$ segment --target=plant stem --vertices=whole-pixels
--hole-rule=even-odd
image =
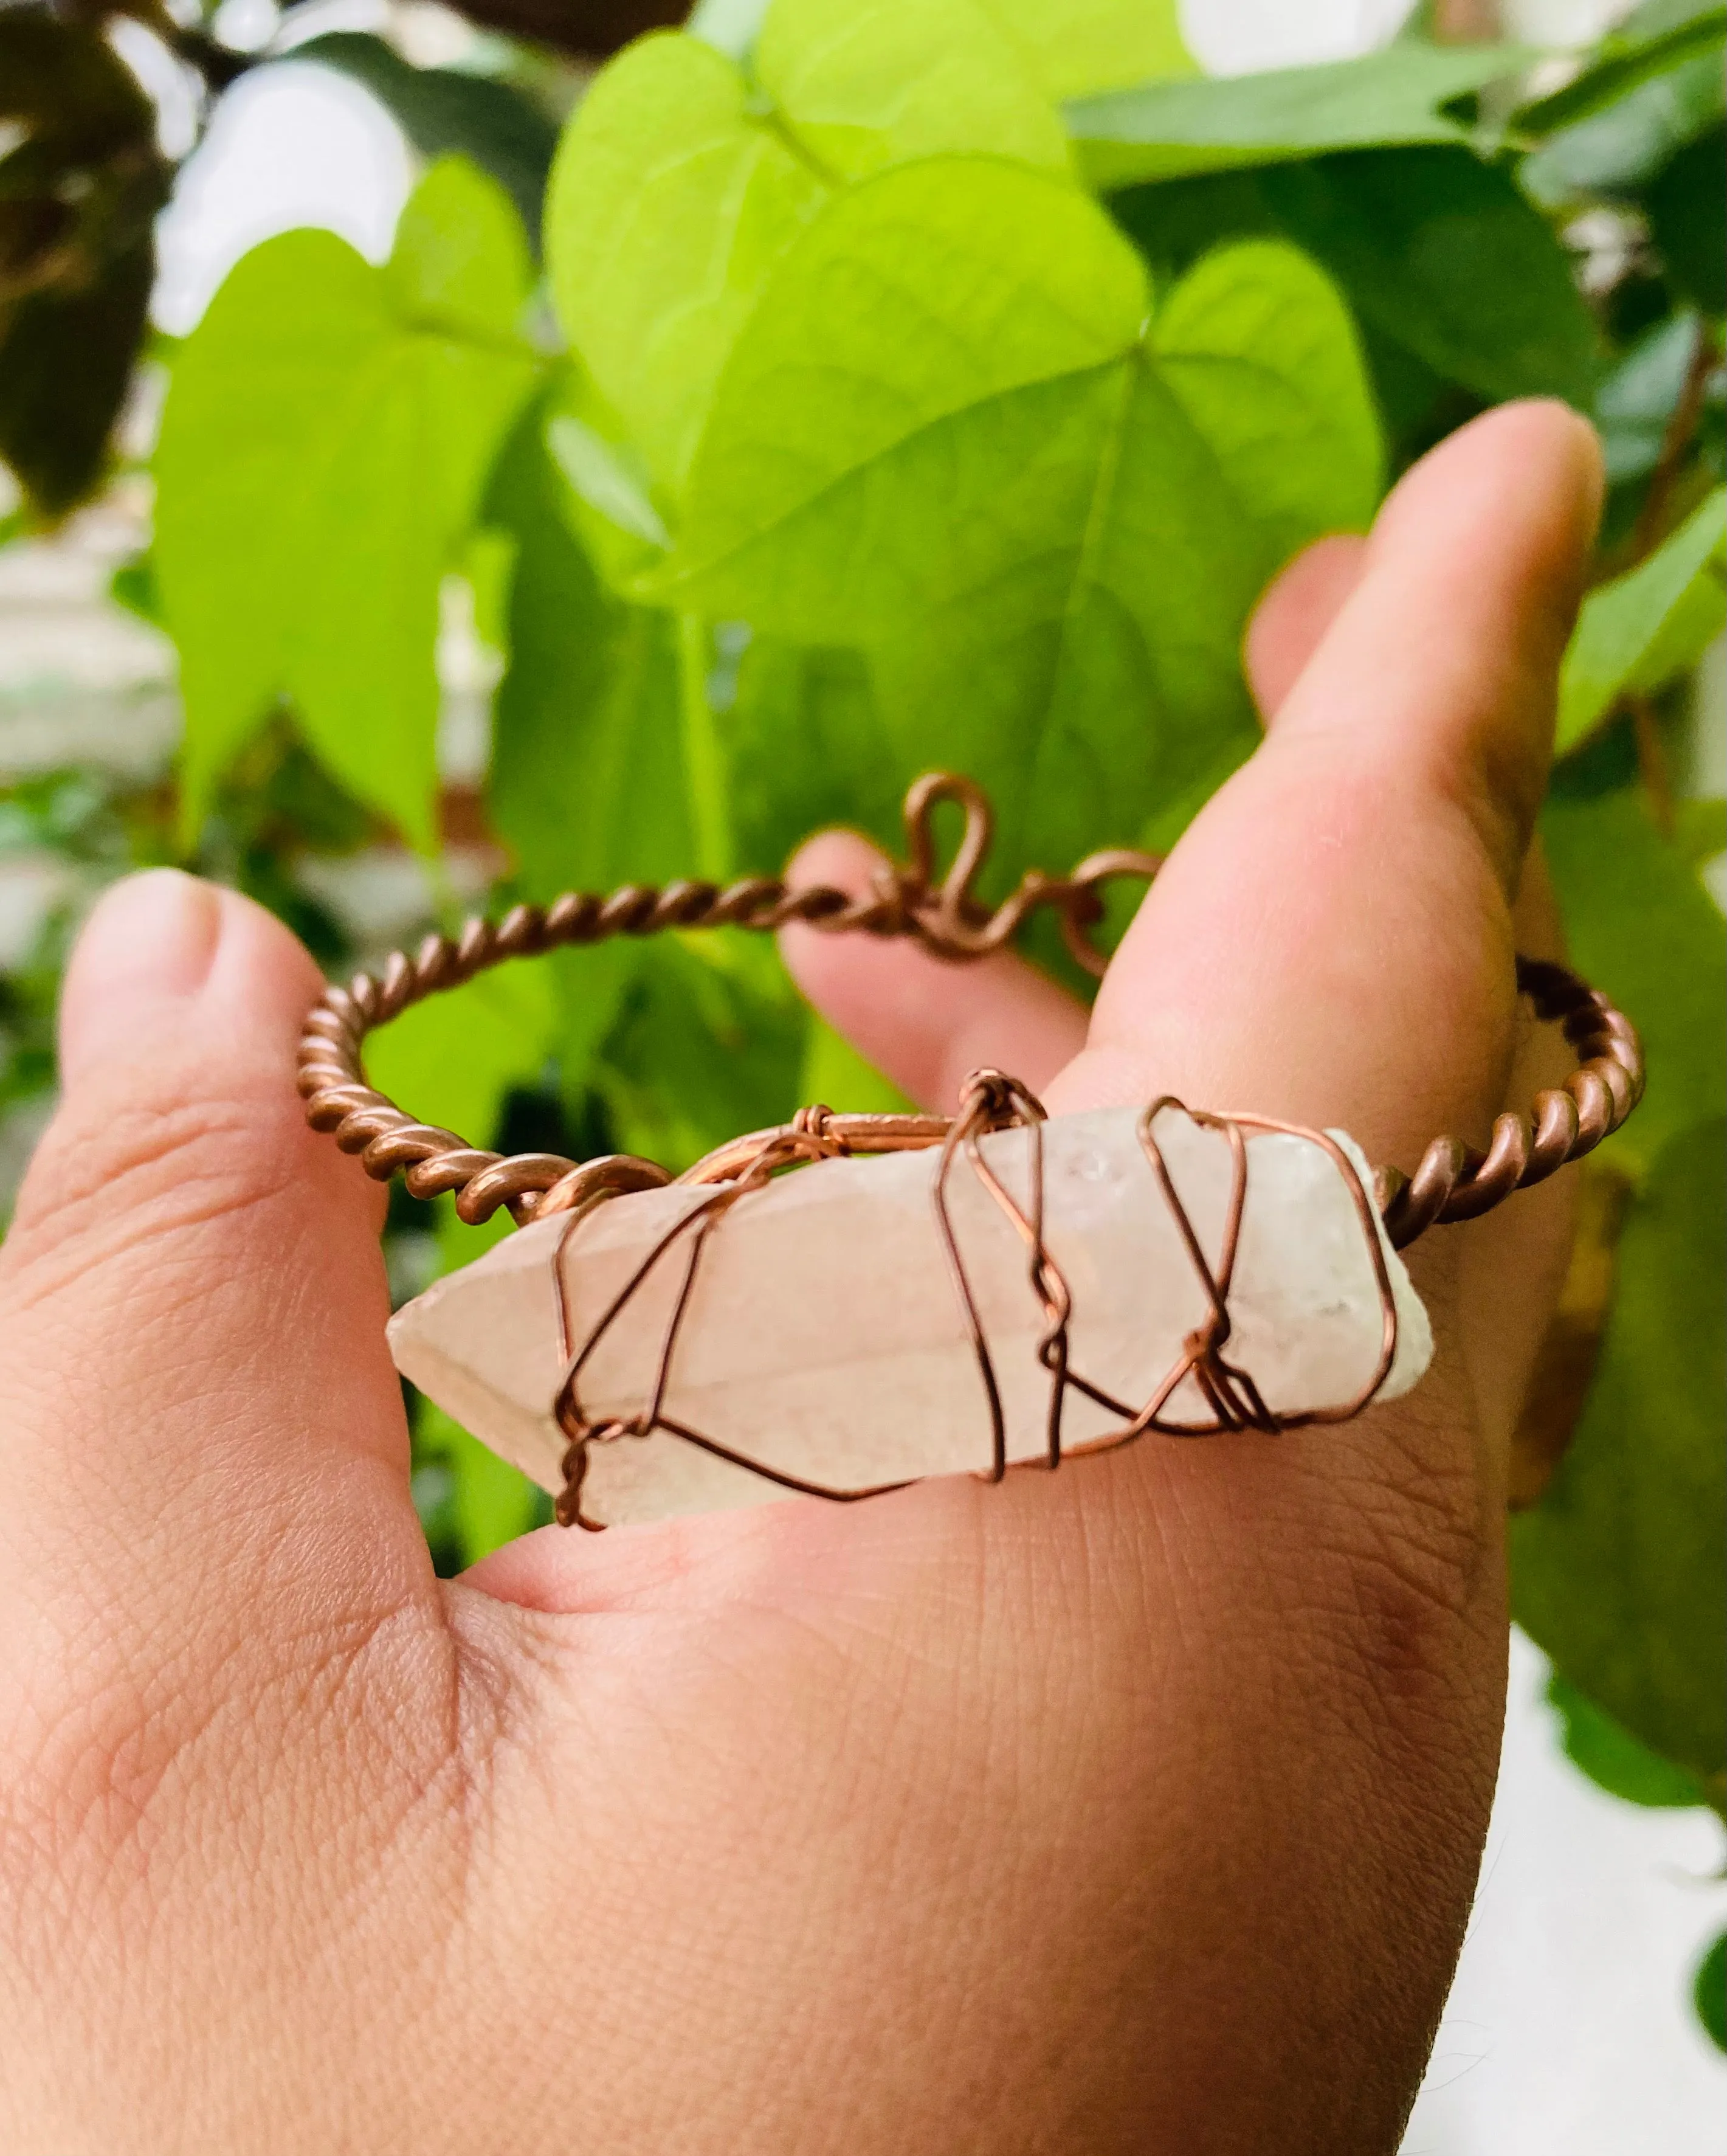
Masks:
[[[1709,380],[1719,360],[1709,326],[1699,317],[1695,323],[1693,346],[1686,376],[1665,431],[1657,465],[1652,475],[1633,534],[1632,554],[1633,566],[1647,558],[1662,541],[1669,499],[1689,450],[1701,414]]]
[[[1641,781],[1648,795],[1657,826],[1663,837],[1672,839],[1675,824],[1675,803],[1669,763],[1653,701],[1645,694],[1633,694],[1625,700],[1632,721]]]

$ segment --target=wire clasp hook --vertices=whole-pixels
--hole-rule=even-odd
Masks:
[[[1057,912],[1064,943],[1077,963],[1094,977],[1102,977],[1109,960],[1087,934],[1104,916],[1101,887],[1117,877],[1154,878],[1161,865],[1161,857],[1133,849],[1109,849],[1092,854],[1066,878],[1055,878],[1033,869],[993,911],[976,896],[974,886],[994,841],[994,812],[982,788],[966,777],[933,772],[916,781],[904,803],[908,856],[904,864],[883,872],[878,894],[886,902],[881,933],[910,932],[936,956],[956,960],[976,959],[1005,947],[1032,911],[1048,906]],[[965,823],[958,847],[945,874],[936,880],[934,809],[944,801],[961,808]]]

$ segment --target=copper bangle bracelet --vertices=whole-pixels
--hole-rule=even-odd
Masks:
[[[1074,960],[1097,976],[1106,963],[1088,937],[1104,913],[1101,889],[1116,877],[1153,878],[1161,864],[1150,855],[1118,849],[1090,855],[1063,880],[1033,870],[993,911],[974,899],[971,887],[992,841],[992,813],[982,789],[965,779],[936,773],[918,780],[905,799],[908,860],[883,871],[866,897],[819,885],[792,891],[776,879],[624,886],[607,896],[570,892],[545,908],[519,905],[497,923],[474,917],[456,940],[433,934],[413,954],[394,953],[381,973],[328,988],[309,1014],[299,1052],[299,1085],[308,1119],[382,1182],[402,1170],[414,1197],[453,1193],[459,1217],[477,1224],[505,1204],[518,1224],[575,1208],[600,1192],[653,1188],[673,1179],[656,1163],[622,1155],[584,1163],[546,1152],[506,1156],[473,1147],[455,1132],[418,1122],[367,1083],[360,1052],[366,1035],[413,1004],[509,958],[668,929],[736,927],[768,932],[798,921],[827,932],[910,937],[945,960],[969,961],[1003,947],[1034,911],[1050,907]],[[1635,1029],[1606,998],[1559,963],[1519,957],[1516,982],[1540,1019],[1560,1024],[1580,1064],[1562,1086],[1537,1094],[1531,1114],[1501,1113],[1484,1152],[1452,1136],[1433,1139],[1411,1178],[1390,1167],[1376,1171],[1372,1194],[1393,1246],[1404,1248],[1433,1224],[1474,1218],[1591,1150],[1624,1121],[1642,1093],[1643,1060]],[[950,1141],[951,1121],[944,1116],[848,1115],[814,1107],[785,1125],[723,1145],[676,1179],[713,1185],[800,1160],[941,1147]],[[932,811],[944,800],[964,809],[965,830],[952,865],[936,880]]]

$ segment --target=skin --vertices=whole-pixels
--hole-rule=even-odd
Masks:
[[[282,927],[235,896],[157,871],[110,892],[89,923],[64,989],[62,1108],[37,1154],[0,1270],[0,2144],[24,2156],[182,2151],[735,2156],[1391,2151],[1420,2075],[1469,1909],[1497,1761],[1507,1640],[1501,1537],[1504,1447],[1564,1255],[1563,1188],[1422,1243],[1416,1266],[1439,1337],[1435,1369],[1412,1397],[1336,1430],[1188,1445],[1156,1440],[992,1488],[961,1478],[848,1510],[807,1502],[592,1538],[545,1530],[448,1584],[433,1577],[410,1502],[401,1394],[384,1348],[379,1192],[300,1118],[291,1054],[317,976]],[[1600,502],[1594,438],[1560,408],[1527,404],[1477,421],[1405,479],[1370,539],[1324,542],[1263,602],[1247,649],[1268,736],[1185,836],[1133,925],[1091,1019],[1013,959],[951,969],[903,947],[789,934],[786,953],[813,1000],[915,1096],[945,1105],[974,1065],[1019,1072],[1059,1111],[1158,1093],[1349,1127],[1373,1158],[1410,1166],[1437,1131],[1476,1136],[1532,1075],[1510,986],[1513,942],[1551,943],[1529,836],[1548,760],[1555,678]],[[859,840],[831,834],[805,850],[798,875],[855,881],[872,859]]]

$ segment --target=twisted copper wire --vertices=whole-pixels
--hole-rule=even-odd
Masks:
[[[770,932],[798,921],[829,932],[913,937],[940,957],[965,961],[1004,947],[1033,910],[1056,909],[1068,948],[1086,969],[1100,976],[1106,959],[1084,940],[1104,911],[1099,887],[1118,875],[1153,876],[1156,858],[1120,850],[1092,855],[1065,880],[1031,871],[992,913],[974,899],[971,884],[992,840],[993,814],[982,790],[966,779],[933,773],[917,781],[906,797],[909,865],[884,871],[868,896],[858,897],[830,886],[789,891],[778,880],[749,877],[725,886],[684,880],[659,889],[628,885],[607,896],[569,892],[546,908],[519,905],[497,923],[470,918],[457,939],[430,935],[413,954],[395,952],[377,977],[365,973],[326,991],[309,1016],[300,1046],[299,1085],[311,1127],[328,1132],[378,1181],[403,1169],[408,1190],[419,1199],[453,1192],[459,1217],[476,1225],[505,1204],[520,1223],[534,1217],[578,1164],[553,1154],[502,1155],[471,1146],[455,1132],[417,1121],[367,1082],[359,1052],[366,1035],[428,995],[457,986],[502,961],[622,936],[646,937],[668,929],[735,927]],[[853,1132],[853,1149],[893,1150],[900,1142],[935,1142],[923,1118],[884,1118]],[[939,883],[934,880],[934,810],[944,800],[963,808],[966,827],[954,863]]]
[[[715,1229],[737,1199],[764,1186],[775,1170],[835,1155],[818,1124],[829,1112],[820,1107],[801,1111],[797,1125],[762,1136],[749,1163],[707,1195],[661,1235],[592,1326],[579,1348],[572,1348],[570,1308],[562,1257],[579,1222],[623,1186],[597,1182],[568,1214],[556,1241],[551,1261],[562,1376],[553,1403],[552,1415],[568,1441],[561,1464],[565,1484],[555,1504],[558,1523],[598,1532],[605,1524],[587,1518],[581,1506],[592,1445],[664,1431],[700,1450],[759,1476],[792,1493],[850,1503],[906,1486],[904,1481],[842,1491],[778,1471],[667,1414],[664,1404],[675,1353],[702,1258]],[[688,1256],[661,1345],[647,1401],[637,1414],[626,1419],[590,1420],[582,1410],[579,1389],[582,1372],[594,1353],[642,1286],[675,1245],[688,1241]]]
[[[1003,947],[1034,910],[1053,907],[1074,957],[1095,975],[1106,962],[1086,938],[1104,912],[1100,888],[1117,876],[1152,877],[1161,864],[1149,855],[1115,850],[1089,855],[1065,880],[1031,871],[993,912],[976,901],[971,886],[989,847],[993,822],[986,796],[970,780],[935,773],[918,780],[906,796],[907,863],[884,870],[864,898],[825,886],[792,892],[774,879],[623,887],[607,896],[569,892],[546,908],[518,906],[497,923],[471,918],[456,940],[431,935],[411,954],[395,952],[381,973],[328,988],[309,1015],[300,1048],[299,1085],[310,1125],[329,1133],[378,1181],[402,1170],[409,1192],[422,1199],[452,1192],[459,1217],[477,1224],[505,1204],[520,1223],[576,1202],[580,1164],[554,1154],[500,1155],[410,1116],[367,1082],[360,1051],[366,1034],[418,1001],[511,957],[669,929],[732,926],[770,932],[797,920],[827,932],[911,937],[946,960],[967,961]],[[1501,1114],[1485,1152],[1451,1137],[1435,1138],[1411,1178],[1390,1167],[1376,1173],[1374,1193],[1394,1247],[1403,1248],[1432,1224],[1475,1217],[1592,1149],[1628,1115],[1643,1091],[1642,1057],[1634,1028],[1607,1000],[1560,965],[1519,957],[1517,983],[1542,1019],[1560,1023],[1581,1064],[1562,1086],[1537,1094],[1533,1115]],[[879,1152],[944,1144],[951,1127],[945,1118],[829,1116],[823,1124],[832,1149]],[[943,800],[964,808],[965,834],[950,870],[935,883],[933,810]],[[679,1180],[715,1183],[738,1172],[770,1132],[720,1147]],[[652,1163],[637,1163],[634,1173],[664,1178]]]
[[[993,1069],[972,1073],[944,1139],[931,1192],[937,1226],[978,1373],[991,1427],[991,1460],[984,1479],[1000,1482],[1009,1467],[1005,1414],[993,1357],[949,1205],[951,1166],[962,1155],[1027,1248],[1027,1282],[1045,1320],[1034,1353],[1052,1380],[1046,1417],[1045,1461],[1053,1471],[1066,1456],[1115,1449],[1153,1430],[1182,1437],[1253,1430],[1267,1434],[1349,1419],[1369,1405],[1390,1373],[1398,1340],[1398,1312],[1371,1198],[1343,1148],[1326,1134],[1271,1118],[1190,1111],[1171,1096],[1157,1099],[1140,1116],[1136,1134],[1205,1294],[1207,1312],[1145,1404],[1135,1411],[1071,1368],[1072,1293],[1044,1239],[1043,1106],[1022,1082]],[[659,1236],[576,1348],[564,1255],[576,1228],[596,1207],[633,1185],[628,1176],[596,1175],[557,1236],[551,1265],[562,1374],[551,1412],[568,1442],[561,1465],[565,1482],[556,1507],[559,1522],[601,1531],[582,1507],[592,1447],[663,1431],[792,1492],[848,1504],[909,1486],[904,1480],[843,1489],[772,1468],[665,1411],[674,1362],[702,1260],[715,1229],[737,1199],[763,1188],[773,1173],[846,1150],[833,1137],[832,1111],[820,1106],[802,1111],[792,1126],[756,1136],[752,1157]],[[1352,1201],[1372,1265],[1381,1315],[1381,1345],[1372,1373],[1346,1402],[1281,1414],[1269,1409],[1251,1375],[1223,1356],[1231,1332],[1229,1300],[1248,1190],[1246,1130],[1286,1133],[1321,1146],[1336,1167]],[[580,1378],[593,1354],[657,1267],[682,1242],[689,1250],[643,1406],[631,1418],[591,1419],[581,1406]],[[1217,1259],[1208,1260],[1157,1142],[1153,1125],[1170,1108],[1224,1136],[1232,1158],[1232,1183]],[[1019,1126],[1028,1130],[1028,1203],[1019,1204],[981,1152],[984,1135]],[[1063,1445],[1063,1413],[1070,1386],[1121,1419],[1123,1427],[1069,1449]],[[1190,1376],[1213,1411],[1205,1422],[1166,1419],[1163,1408]]]

